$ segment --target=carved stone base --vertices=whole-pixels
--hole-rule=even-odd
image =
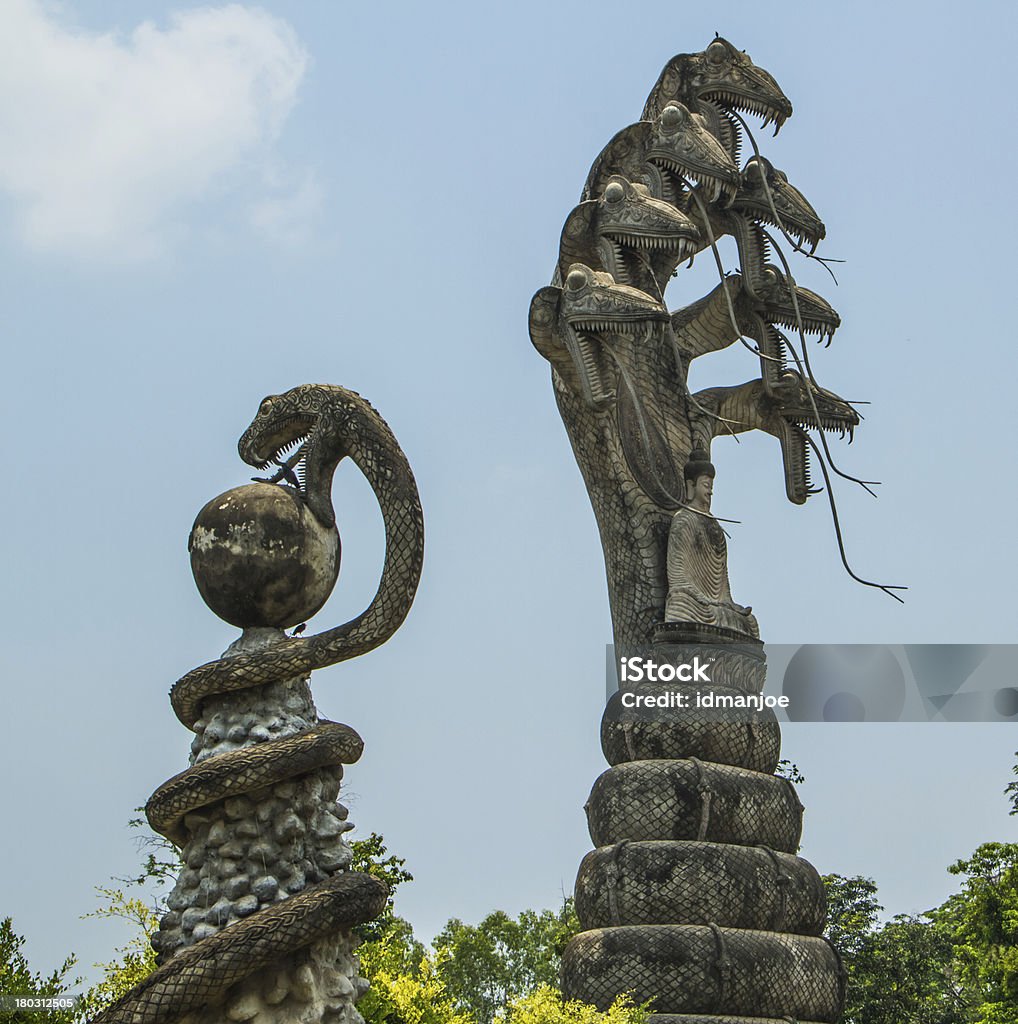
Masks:
[[[820,936],[827,907],[818,872],[796,854],[803,809],[793,784],[773,775],[780,752],[780,727],[771,712],[699,707],[694,694],[739,695],[761,694],[767,677],[763,642],[735,631],[696,623],[666,623],[655,629],[653,646],[619,655],[649,657],[659,665],[708,664],[709,683],[621,683],[602,720],[602,747],[612,767],[596,781],[586,807],[590,835],[597,847],[581,863],[575,890],[577,911],[584,929],[563,952],[563,993],[606,1010],[619,995],[628,994],[639,1004],[651,999],[652,1024],[770,1024],[794,1018],[816,1024],[838,1020],[844,999],[844,974],[836,951]],[[628,710],[634,695],[690,694],[690,700]]]

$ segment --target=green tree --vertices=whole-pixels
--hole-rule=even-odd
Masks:
[[[648,1014],[647,1007],[636,1006],[623,997],[618,998],[609,1009],[603,1013],[588,1004],[577,1001],[565,1001],[557,989],[543,984],[530,993],[510,1001],[505,1012],[505,1024],[645,1024]]]
[[[968,860],[959,861],[949,868],[952,874],[964,876],[962,889],[929,915],[953,947],[953,970],[960,995],[970,1014],[969,1019],[982,1024],[1018,1024],[1018,843],[987,843],[980,846]]]
[[[103,970],[103,978],[85,994],[78,1007],[77,1020],[87,1021],[113,1003],[156,969],[155,953],[150,944],[151,936],[158,927],[159,915],[156,909],[139,899],[126,896],[120,889],[97,888],[97,892],[106,902],[96,911],[83,916],[87,918],[116,918],[129,921],[136,926],[136,932],[125,945],[116,949],[117,959],[95,965]]]
[[[844,1019],[861,1024],[963,1024],[967,1019],[960,999],[951,982],[952,947],[950,941],[930,923],[919,918],[899,915],[877,930],[856,959],[850,1005]]]
[[[367,1024],[474,1024],[469,1017],[458,1010],[437,969],[436,961],[414,937],[409,923],[395,915],[391,915],[382,934],[376,939],[361,945],[358,950],[362,973],[370,982],[370,988],[356,1006]]]
[[[1011,804],[1010,816],[1018,814],[1018,778],[1009,783],[1005,788],[1005,793],[1008,797]],[[1018,777],[1018,760],[1012,768],[1012,773]],[[1018,751],[1016,751],[1014,756],[1018,759]]]
[[[825,935],[838,951],[850,976],[855,959],[866,946],[876,927],[879,913],[883,908],[877,900],[877,885],[873,880],[860,876],[847,877],[836,874],[830,874],[822,877],[827,899],[827,921]]]
[[[53,997],[65,995],[80,983],[81,979],[68,977],[77,962],[74,956],[68,956],[60,967],[47,976],[32,971],[22,951],[25,939],[14,932],[12,919],[8,917],[0,921],[0,995],[9,996]],[[73,1017],[73,1011],[38,1011],[24,1012],[0,1008],[0,1024],[69,1024]]]
[[[902,915],[881,926],[877,924],[882,907],[877,899],[877,887],[873,880],[859,876],[848,878],[836,874],[823,877],[828,899],[828,924],[825,934],[839,952],[847,975],[844,1024],[962,1024],[967,1020],[951,979],[952,945],[943,933],[928,921]]]
[[[500,910],[490,914],[476,926],[466,925],[458,919],[451,919],[434,941],[438,970],[458,1008],[468,1013],[479,1024],[487,1024],[505,1011],[511,1000],[527,995],[543,985],[556,988],[562,952],[579,927],[572,900],[565,899],[559,911],[524,911],[515,919]]]
[[[377,941],[387,934],[394,920],[394,896],[399,886],[413,880],[413,875],[405,868],[406,860],[388,852],[383,836],[373,832],[364,839],[351,841],[350,845],[353,853],[350,869],[372,875],[385,883],[389,890],[385,911],[380,917],[357,928],[357,934],[366,941]],[[402,922],[403,926],[409,927],[406,922]]]

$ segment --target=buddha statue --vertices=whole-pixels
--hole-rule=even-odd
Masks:
[[[667,551],[667,571],[668,589],[665,613],[665,622],[691,622],[723,627],[759,638],[759,627],[750,607],[736,604],[731,596],[727,566],[727,548],[724,531],[710,512],[715,471],[705,450],[693,449],[683,471],[687,503],[674,514],[669,531]]]

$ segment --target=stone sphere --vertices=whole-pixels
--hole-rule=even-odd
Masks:
[[[199,513],[192,528],[188,545],[193,575],[202,598],[214,613],[237,627],[289,627],[305,621],[321,608],[333,590],[340,568],[340,541],[337,528],[322,526],[293,489],[266,483],[253,483],[232,489],[208,502]]]

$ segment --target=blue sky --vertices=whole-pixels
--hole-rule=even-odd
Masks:
[[[589,846],[581,806],[604,763],[596,742],[609,618],[596,524],[526,325],[529,297],[551,277],[560,229],[601,146],[637,116],[663,64],[675,53],[703,48],[718,30],[774,75],[796,107],[790,122],[761,148],[811,200],[828,226],[821,254],[845,259],[836,289],[816,266],[796,266],[798,281],[825,294],[844,318],[833,345],[813,356],[819,379],[841,395],[873,402],[843,465],[884,482],[878,502],[843,485],[838,492],[850,555],[860,574],[910,586],[905,606],[852,583],[841,569],[822,497],[799,509],[786,502],[776,444],[767,436],[716,447],[715,512],[741,521],[729,543],[732,586],[771,642],[1009,642],[1014,640],[1011,437],[1014,383],[1012,135],[1009,131],[1014,5],[729,3],[723,10],[653,1],[630,11],[609,2],[358,6],[332,2],[214,6],[110,0],[62,4],[7,0],[0,11],[0,284],[7,389],[2,678],[8,733],[0,760],[5,847],[0,914],[11,914],[40,970],[74,949],[86,965],[108,956],[123,934],[115,924],[78,919],[96,905],[91,888],[139,863],[125,822],[158,784],[185,766],[189,740],[165,698],[174,679],[223,650],[234,636],[199,601],[184,547],[193,516],[210,497],[248,478],[234,445],[264,395],[304,382],[335,382],[364,393],[393,426],[417,473],[429,533],[425,574],[411,618],[385,649],[313,677],[320,711],[361,731],[366,755],[346,774],[351,815],[361,833],[380,831],[416,874],[401,909],[427,937],[449,918],[556,904]],[[784,752],[806,772],[804,853],[820,870],[876,876],[889,912],[922,912],[950,893],[947,865],[983,841],[1015,837],[1002,792],[1017,744],[1008,725],[788,727]],[[345,563],[335,595],[313,624],[323,629],[356,613],[371,598],[382,556],[380,522],[367,488],[347,466],[335,484]],[[758,371],[739,346],[697,368],[696,386],[739,383]],[[672,308],[694,301],[714,284],[703,258],[668,290]]]

